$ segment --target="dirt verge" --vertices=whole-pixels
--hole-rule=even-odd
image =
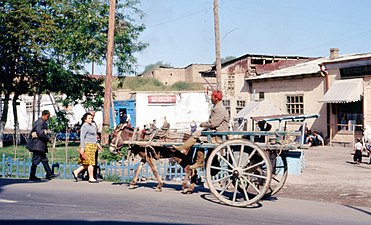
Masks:
[[[277,195],[284,197],[335,203],[339,204],[357,206],[362,206],[371,208],[371,166],[367,157],[363,157],[363,163],[358,165],[353,163],[352,148],[339,146],[333,147],[326,146],[324,147],[312,147],[304,151],[305,157],[305,166],[300,176],[293,175],[289,175],[288,179],[284,187]]]

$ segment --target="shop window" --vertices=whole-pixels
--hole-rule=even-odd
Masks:
[[[245,107],[246,103],[246,101],[244,100],[237,100],[236,109],[236,111],[237,113]]]
[[[259,100],[264,100],[265,98],[265,93],[263,92],[259,92]]]
[[[26,102],[26,111],[28,112],[32,112],[33,110],[33,103],[31,102]]]
[[[287,108],[287,112],[290,114],[303,114],[304,112],[304,108],[303,95],[288,95],[287,98],[287,104],[286,102]]]

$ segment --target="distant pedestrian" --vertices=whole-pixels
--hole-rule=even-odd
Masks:
[[[36,120],[33,127],[31,131],[32,139],[29,141],[32,141],[30,148],[30,150],[32,153],[32,162],[30,172],[29,180],[37,181],[41,179],[36,176],[37,165],[41,162],[45,170],[46,174],[45,179],[52,179],[56,177],[56,176],[51,169],[49,165],[48,160],[46,153],[48,152],[47,143],[51,141],[48,135],[47,136],[48,125],[46,121],[48,121],[50,117],[50,112],[47,110],[43,110],[40,119]]]
[[[120,124],[123,124],[127,123],[128,118],[126,113],[120,112]]]
[[[80,153],[79,164],[83,164],[77,169],[71,172],[76,182],[78,181],[77,176],[83,169],[88,169],[89,183],[98,183],[97,179],[94,178],[94,167],[96,164],[96,152],[100,146],[97,142],[97,130],[93,122],[93,117],[91,113],[85,113],[82,119],[84,122],[81,128],[81,133],[79,151]]]
[[[354,146],[354,155],[353,160],[355,164],[358,164],[362,162],[362,154],[363,146],[361,142],[361,140],[358,136],[356,144]]]
[[[153,119],[152,123],[150,125],[150,130],[152,130],[153,131],[159,129],[157,128],[156,119]]]

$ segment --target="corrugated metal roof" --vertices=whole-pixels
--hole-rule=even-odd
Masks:
[[[320,58],[303,63],[298,64],[293,66],[277,70],[264,74],[254,77],[250,77],[245,79],[248,80],[256,80],[274,78],[278,78],[285,77],[302,75],[315,74],[320,72],[320,69],[319,64],[321,64],[328,59],[324,57]]]
[[[256,73],[257,74],[263,74],[271,72],[277,70],[290,67],[295,65],[313,60],[314,59],[298,59],[296,60],[281,60],[277,62],[265,64],[263,65],[255,65]]]
[[[285,112],[273,103],[267,99],[264,100],[259,102],[257,102],[253,101],[248,103],[242,110],[237,113],[237,115],[233,118],[240,118],[249,119],[252,117],[265,116],[280,115],[284,115],[288,113],[286,112]]]
[[[361,96],[363,96],[363,78],[357,78],[355,79],[337,80],[333,82],[333,83],[329,89],[325,94],[321,100],[318,101],[320,102],[333,103],[344,103],[360,101],[361,100]]]

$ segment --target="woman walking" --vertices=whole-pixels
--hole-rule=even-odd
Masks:
[[[83,125],[82,123],[80,134],[80,145],[79,149],[80,155],[79,161],[78,163],[82,166],[71,172],[76,182],[78,181],[77,176],[81,171],[87,168],[89,176],[89,183],[98,183],[98,181],[94,178],[93,174],[94,166],[96,165],[95,156],[97,149],[101,147],[97,143],[97,130],[93,123],[93,115],[90,113],[85,113],[82,119]]]

